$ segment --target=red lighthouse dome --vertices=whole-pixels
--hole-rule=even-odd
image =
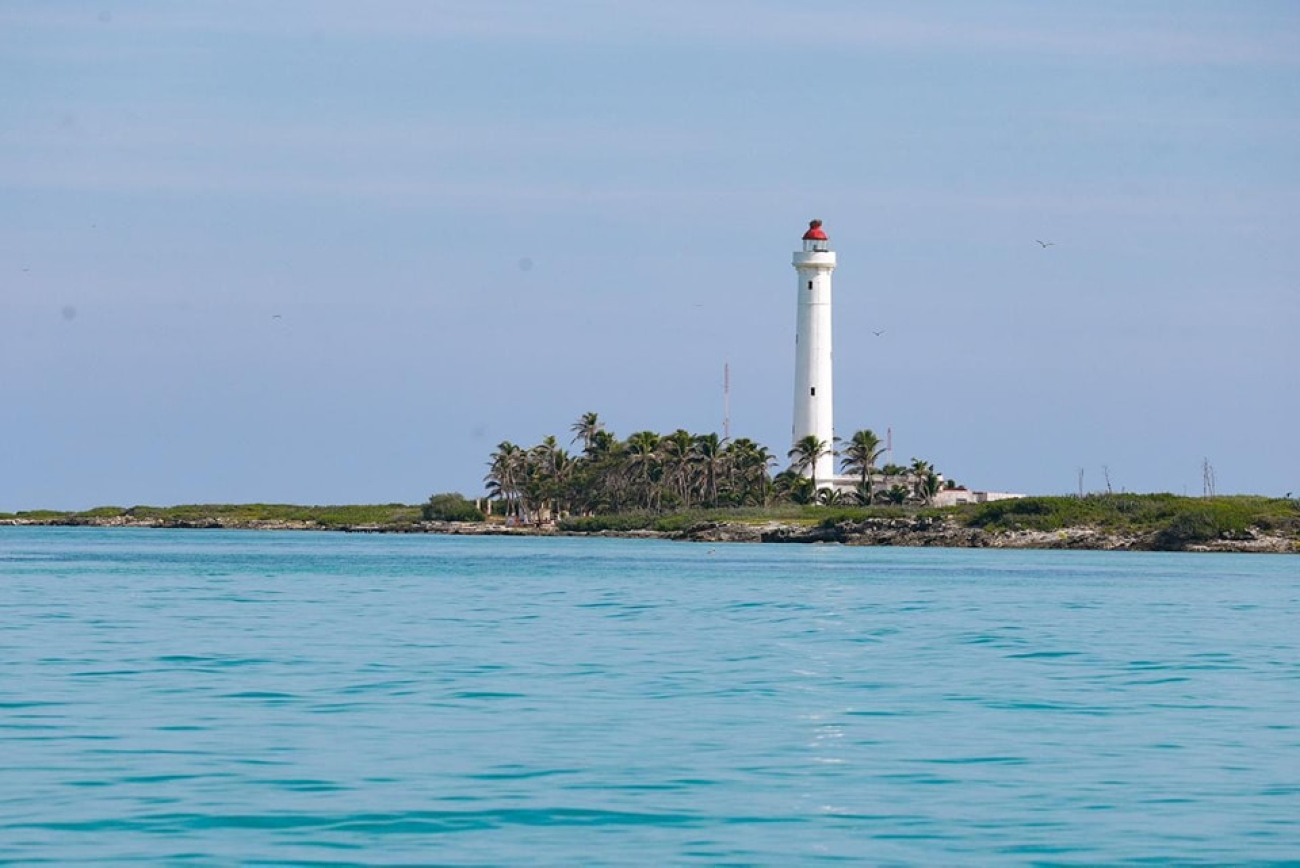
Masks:
[[[822,221],[819,219],[810,220],[809,228],[801,238],[806,241],[812,240],[823,241],[828,240],[828,236],[822,228]]]

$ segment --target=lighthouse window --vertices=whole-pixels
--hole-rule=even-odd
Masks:
[[[815,396],[816,392],[815,391],[815,387],[811,387],[810,390],[810,394],[811,396]]]
[[[813,289],[813,281],[809,280],[811,281],[808,281],[807,287],[808,291]]]

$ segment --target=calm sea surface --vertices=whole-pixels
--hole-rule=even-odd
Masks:
[[[520,539],[256,532],[0,528],[0,864],[496,865],[665,864],[1300,864],[1300,558],[1277,556],[879,549],[578,539]]]

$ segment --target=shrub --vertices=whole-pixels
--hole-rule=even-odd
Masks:
[[[969,525],[994,530],[1052,530],[1063,526],[1065,515],[1075,511],[1074,506],[1064,498],[1021,498],[990,502],[974,508],[967,520]]]
[[[639,511],[635,512],[579,517],[570,517],[560,520],[557,525],[560,530],[583,533],[593,533],[603,531],[612,531],[619,532],[650,529],[656,524],[657,515]]]
[[[670,515],[657,520],[654,525],[654,530],[664,533],[682,532],[699,523],[698,517],[688,512],[683,512]]]
[[[485,517],[481,510],[474,504],[458,493],[443,493],[430,496],[429,500],[422,508],[422,516],[425,520],[438,521],[484,521]]]
[[[1157,533],[1155,542],[1158,548],[1172,550],[1180,549],[1191,543],[1204,542],[1217,538],[1223,531],[1213,512],[1208,509],[1184,511],[1173,518],[1168,525]]]
[[[99,506],[83,512],[81,515],[88,518],[114,518],[122,515],[126,512],[123,508],[116,506]]]

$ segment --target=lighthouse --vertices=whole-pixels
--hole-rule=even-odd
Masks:
[[[798,293],[792,440],[796,443],[810,435],[825,443],[826,451],[803,474],[815,478],[819,488],[832,485],[834,474],[834,453],[832,363],[832,274],[836,266],[836,255],[831,249],[829,240],[820,220],[812,220],[802,239],[802,250],[793,254],[793,263],[798,279]]]

